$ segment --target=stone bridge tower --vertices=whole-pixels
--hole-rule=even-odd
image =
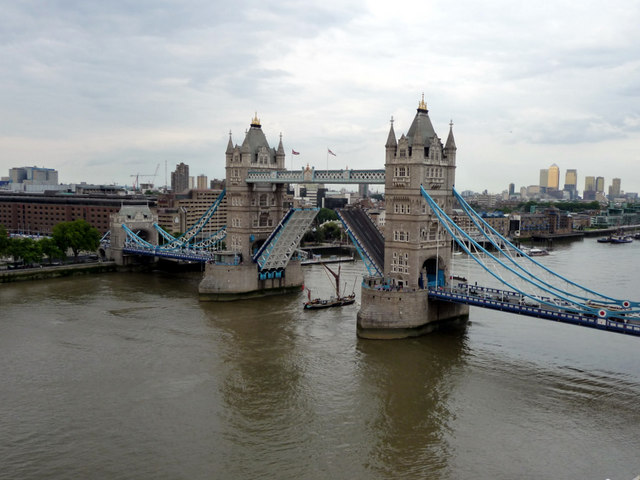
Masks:
[[[358,314],[358,335],[370,338],[394,338],[419,335],[435,329],[439,324],[467,316],[469,307],[428,300],[427,285],[444,285],[449,277],[451,258],[451,239],[439,223],[419,191],[421,184],[447,213],[451,214],[453,203],[452,189],[455,179],[456,149],[451,122],[446,145],[436,135],[423,97],[419,104],[415,117],[407,133],[396,139],[392,121],[386,144],[385,181],[386,219],[385,225],[384,278],[367,278],[363,283],[361,309]]]
[[[277,278],[259,279],[257,265],[252,262],[253,255],[269,236],[288,210],[288,205],[285,206],[286,184],[268,182],[260,183],[248,183],[246,180],[250,171],[270,172],[285,169],[285,153],[281,137],[277,148],[270,147],[262,130],[260,121],[256,115],[252,120],[241,146],[234,146],[230,135],[225,155],[226,161],[227,232],[225,240],[226,250],[219,254],[219,260],[215,263],[207,264],[204,277],[199,287],[200,300],[226,301],[298,290],[304,281],[300,262],[291,261],[286,268],[286,275]]]
[[[230,136],[226,152],[227,235],[226,240],[226,250],[238,253],[243,261],[249,261],[255,251],[266,239],[285,214],[285,203],[286,185],[271,183],[249,183],[245,181],[249,171],[273,171],[285,169],[285,154],[281,137],[277,149],[270,147],[262,130],[260,121],[256,115],[252,121],[241,146],[234,147]]]
[[[158,245],[158,233],[153,224],[158,222],[157,214],[154,214],[147,205],[123,205],[119,211],[111,215],[110,220],[110,245],[105,253],[106,257],[114,261],[119,265],[127,265],[139,263],[147,263],[154,260],[153,257],[149,257],[141,258],[137,255],[127,255],[123,251],[127,237],[126,231],[122,228],[123,224],[136,233],[141,238],[155,245]]]

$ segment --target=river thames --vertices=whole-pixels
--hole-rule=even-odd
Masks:
[[[563,479],[630,480],[640,473],[640,338],[471,307],[470,322],[464,329],[396,342],[363,340],[356,338],[357,304],[339,309],[303,311],[304,293],[231,303],[199,303],[197,292],[199,273],[116,273],[0,285],[0,479],[402,479]],[[640,240],[628,245],[597,244],[595,238],[560,245],[540,261],[593,289],[625,299],[640,300]],[[320,266],[305,267],[305,282],[315,296],[329,296],[332,284]],[[357,297],[364,266],[360,261],[342,265],[343,279],[350,291],[355,282]],[[482,275],[463,258],[455,257],[460,273],[482,283]]]

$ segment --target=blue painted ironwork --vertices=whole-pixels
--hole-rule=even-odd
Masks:
[[[639,302],[624,301],[596,292],[573,281],[552,270],[528,255],[501,235],[478,214],[464,199],[454,188],[453,191],[454,196],[467,215],[482,234],[497,250],[505,251],[503,245],[518,253],[518,257],[528,259],[528,261],[552,276],[587,293],[599,297],[599,302],[616,307],[624,303],[628,306],[636,307],[640,306]],[[548,282],[546,282],[537,275],[529,271],[516,261],[516,259],[506,254],[506,257],[515,267],[520,269],[526,274],[542,283],[554,291],[559,288]],[[561,290],[557,290],[561,293],[578,299],[584,302],[593,298],[585,295],[579,295]],[[499,241],[495,241],[496,236]]]
[[[462,283],[455,287],[429,287],[428,294],[430,299],[466,304],[470,305],[556,321],[612,331],[631,335],[640,336],[640,315],[623,311],[613,312],[611,316],[604,317],[597,314],[578,312],[566,308],[560,299],[545,298],[543,302],[527,302],[519,292],[484,287]]]
[[[553,308],[557,306],[533,294],[515,286],[490,269],[475,255],[470,251],[465,242],[460,239],[461,237],[505,269],[528,284],[553,296],[559,296],[562,302],[566,302],[565,310],[577,313],[607,317],[618,309],[625,309],[629,313],[636,313],[636,310],[627,310],[628,302],[619,300],[616,305],[604,304],[600,302],[593,302],[589,301],[583,302],[576,301],[571,295],[567,295],[562,289],[556,288],[551,289],[535,279],[530,278],[515,270],[507,265],[477,242],[449,218],[439,205],[435,202],[421,185],[421,193],[440,222],[462,249],[468,254],[487,272],[501,283],[517,291],[522,295]],[[525,258],[529,257],[522,252]]]
[[[279,278],[279,274],[275,273],[284,269],[295,252],[298,245],[302,237],[319,211],[319,208],[305,209],[294,208],[288,211],[257,252],[252,257],[253,261],[259,265],[260,272],[273,271],[273,276],[267,276],[264,278]]]
[[[383,265],[378,265],[373,258],[359,240],[356,235],[340,213],[339,210],[337,213],[345,231],[351,241],[355,247],[367,270],[369,276],[383,277]]]
[[[177,249],[186,246],[205,226],[216,211],[223,199],[226,193],[226,188],[219,195],[215,201],[211,206],[193,226],[186,232],[163,246],[164,249]]]

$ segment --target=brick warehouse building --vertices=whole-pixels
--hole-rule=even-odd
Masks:
[[[126,196],[96,195],[57,194],[51,195],[16,193],[0,193],[0,222],[10,233],[23,233],[49,235],[56,224],[81,218],[85,220],[104,234],[109,230],[110,215],[119,211],[123,205],[147,205],[155,208],[156,199],[137,198]]]

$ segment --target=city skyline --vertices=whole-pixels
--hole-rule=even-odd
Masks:
[[[606,2],[556,2],[553,10],[527,3],[514,10],[508,2],[424,4],[310,2],[300,5],[264,2],[259,4],[187,1],[168,5],[111,3],[43,3],[37,10],[22,2],[4,4],[2,33],[3,127],[0,137],[0,172],[17,165],[41,165],[59,170],[61,181],[129,184],[131,175],[152,172],[157,165],[185,163],[212,179],[224,177],[224,154],[231,130],[234,143],[240,142],[255,113],[260,117],[269,144],[276,146],[282,133],[287,167],[384,168],[384,144],[392,116],[397,134],[407,131],[423,92],[437,135],[445,139],[451,119],[458,149],[457,187],[464,189],[502,191],[510,181],[520,185],[536,184],[531,165],[570,164],[580,172],[595,172],[605,162],[609,178],[622,178],[625,191],[640,191],[638,159],[640,140],[640,98],[637,94],[640,74],[636,66],[640,4],[626,0],[611,8]],[[155,183],[170,183],[162,168]]]

